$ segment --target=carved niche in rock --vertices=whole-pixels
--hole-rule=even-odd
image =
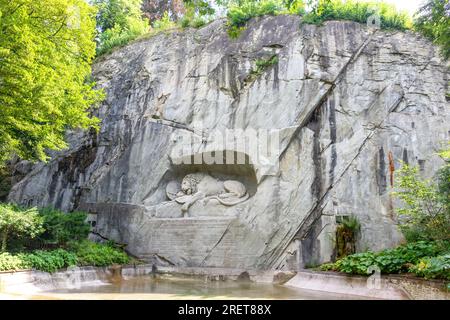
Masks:
[[[230,206],[236,205],[248,199],[249,195],[244,184],[238,181],[234,180],[221,181],[205,173],[192,173],[186,175],[182,180],[181,185],[176,181],[169,182],[166,188],[166,194],[169,199],[183,205],[182,206],[182,211],[185,212],[197,201],[202,200],[206,202],[210,200],[217,200],[221,205]]]

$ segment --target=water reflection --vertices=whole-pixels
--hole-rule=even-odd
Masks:
[[[57,296],[63,295],[67,298],[72,294],[78,298],[85,296],[88,299],[94,296],[99,298],[103,295],[108,299],[121,299],[122,297],[140,299],[164,298],[173,299],[179,298],[184,299],[297,299],[320,300],[355,299],[362,299],[361,297],[353,296],[346,296],[325,292],[305,290],[278,285],[231,281],[205,281],[197,279],[140,277],[126,280],[116,280],[112,283],[99,286],[87,286],[79,288],[56,290],[48,293]]]

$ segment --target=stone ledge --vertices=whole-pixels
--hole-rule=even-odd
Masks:
[[[298,288],[319,291],[330,292],[362,296],[378,299],[388,299],[403,300],[407,299],[418,300],[450,300],[450,293],[438,286],[444,282],[438,281],[430,281],[422,279],[412,278],[408,278],[400,276],[382,276],[377,286],[375,282],[369,282],[372,278],[360,276],[353,276],[344,274],[329,272],[300,271],[295,277],[287,282],[286,285]]]

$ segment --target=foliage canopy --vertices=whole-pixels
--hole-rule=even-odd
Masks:
[[[0,163],[11,158],[13,154],[28,160],[48,160],[47,150],[59,150],[67,146],[64,139],[66,130],[70,128],[84,128],[95,127],[99,120],[90,116],[89,108],[102,99],[101,92],[93,89],[94,83],[88,81],[91,71],[91,63],[95,53],[95,10],[83,0],[0,0],[0,87]]]
[[[43,219],[39,215],[38,210],[34,208],[23,210],[16,206],[8,204],[0,204],[0,233],[1,247],[0,252],[4,252],[7,248],[8,237],[13,235],[22,236],[33,238],[43,232],[42,223],[43,225]]]
[[[450,185],[450,165],[447,163],[444,167],[439,170],[437,176],[437,181],[427,181],[419,176],[417,167],[412,167],[405,165],[398,171],[398,175],[396,181],[396,190],[393,194],[403,201],[404,206],[396,210],[400,215],[401,220],[400,227],[405,236],[408,241],[427,240],[443,240],[450,239],[450,199],[449,195]]]
[[[441,46],[443,56],[448,59],[450,56],[450,2],[447,0],[428,0],[420,9],[417,13],[414,26],[416,30],[417,30],[436,43]]]
[[[124,45],[149,31],[149,23],[147,19],[143,17],[141,9],[142,0],[93,0],[92,2],[98,10],[97,19],[97,27],[99,34],[97,41],[97,56],[108,52],[113,48],[119,46]]]

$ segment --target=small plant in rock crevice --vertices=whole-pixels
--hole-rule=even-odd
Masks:
[[[356,253],[356,242],[358,233],[360,230],[360,224],[357,218],[353,216],[343,217],[342,222],[338,224],[336,231],[336,243],[337,257],[340,258]]]
[[[268,58],[264,59],[260,59],[256,60],[255,64],[255,68],[254,68],[250,71],[249,75],[245,81],[245,82],[250,83],[252,82],[260,76],[269,68],[274,65],[278,63],[279,60],[277,55],[273,55]]]

